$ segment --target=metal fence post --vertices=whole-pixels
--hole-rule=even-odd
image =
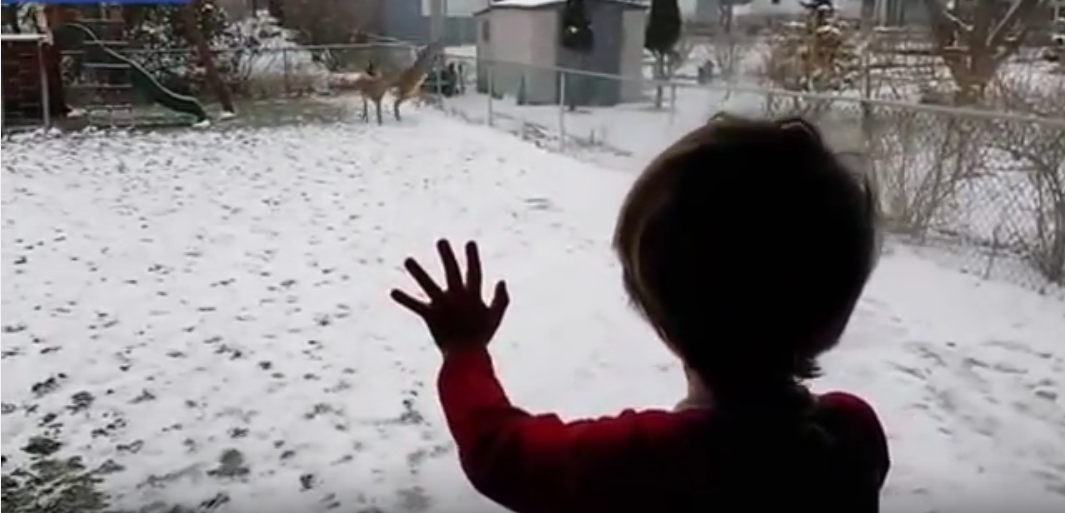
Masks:
[[[440,109],[444,110],[444,85],[443,81],[444,77],[443,71],[446,67],[445,59],[446,55],[441,53],[434,58],[433,66],[430,69],[429,76],[434,80],[433,85],[434,93],[436,97],[434,101],[438,104]]]
[[[494,109],[493,100],[495,88],[494,78],[495,72],[494,64],[490,61],[483,61],[487,68],[487,107],[488,111],[487,122],[489,126],[494,126]]]
[[[567,78],[568,74],[566,69],[560,69],[559,78],[559,107],[558,114],[559,118],[558,122],[559,130],[559,150],[564,152],[566,145],[565,141],[566,139],[565,114],[567,106]]]
[[[42,122],[45,129],[51,128],[51,96],[49,87],[48,74],[49,69],[45,62],[46,58],[45,46],[46,42],[44,38],[37,40],[38,65],[40,74],[41,88],[41,96]]]
[[[285,96],[287,97],[291,96],[290,71],[290,65],[287,48],[282,46],[281,50],[283,63],[283,81]]]
[[[670,126],[674,125],[676,120],[677,98],[677,84],[671,81],[670,83],[669,114],[669,122]]]

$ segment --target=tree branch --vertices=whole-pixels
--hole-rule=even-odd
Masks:
[[[1007,13],[994,28],[990,33],[988,40],[988,46],[994,48],[1004,43],[1009,32],[1015,26],[1022,26],[1022,30],[1027,36],[1027,28],[1023,22],[1032,17],[1038,7],[1045,7],[1047,0],[1016,0]]]
[[[992,59],[994,63],[995,69],[1008,58],[1016,53],[1023,44],[1029,34],[1030,28],[1026,26],[1022,26],[1019,33],[1014,37],[1006,38],[996,46],[990,47],[995,49]]]

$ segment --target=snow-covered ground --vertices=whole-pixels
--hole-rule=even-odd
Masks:
[[[224,492],[230,501],[215,511],[467,511],[494,510],[464,482],[434,396],[433,381],[439,360],[421,325],[387,300],[388,288],[405,283],[399,264],[407,254],[430,255],[437,236],[480,239],[488,273],[509,279],[513,307],[494,346],[501,374],[517,402],[533,410],[554,409],[569,417],[604,414],[626,406],[669,407],[683,392],[681,370],[626,305],[608,244],[615,211],[633,176],[550,153],[489,128],[472,126],[424,109],[383,127],[355,123],[253,130],[77,135],[4,141],[9,159],[3,162],[3,424],[4,471],[27,458],[18,448],[46,429],[93,467],[109,459],[124,467],[104,483],[123,506],[180,502],[194,506]],[[1039,511],[1065,510],[1065,304],[1010,285],[964,275],[891,242],[842,347],[828,358],[818,389],[844,388],[863,394],[876,405],[890,433],[894,465],[885,499],[885,512],[988,510],[1023,505]]]

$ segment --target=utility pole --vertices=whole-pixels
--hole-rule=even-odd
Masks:
[[[429,4],[429,15],[430,19],[429,34],[430,43],[434,43],[442,41],[444,34],[444,22],[446,14],[446,0],[428,0]]]
[[[443,45],[445,36],[445,25],[447,9],[447,0],[429,0],[429,5],[430,25],[429,30],[430,31],[428,44],[432,45]],[[434,62],[433,66],[443,68],[445,64],[444,60],[445,56],[444,52],[440,51],[432,58]]]

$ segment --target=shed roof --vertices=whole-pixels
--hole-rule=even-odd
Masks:
[[[564,4],[566,0],[493,0],[485,7],[474,12],[475,16],[495,9],[531,9],[553,8]],[[643,10],[648,8],[648,2],[644,0],[592,0],[594,1],[607,2],[619,4],[630,8]]]

